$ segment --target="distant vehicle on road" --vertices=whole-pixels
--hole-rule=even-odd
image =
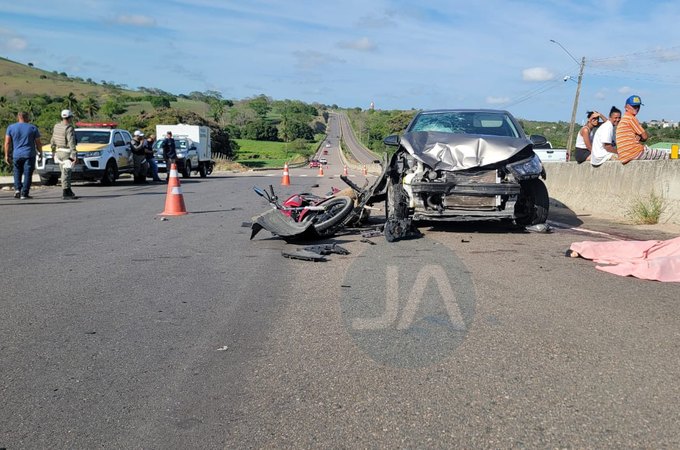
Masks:
[[[326,143],[325,147],[328,148],[332,147],[331,146],[331,144],[330,143]]]
[[[313,159],[309,161],[309,168],[316,168],[320,167],[321,164],[320,164],[319,160]]]
[[[320,158],[319,161],[322,165],[324,165],[328,164],[327,159],[325,158]]]

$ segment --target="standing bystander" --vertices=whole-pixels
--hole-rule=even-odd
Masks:
[[[130,147],[132,154],[134,169],[134,184],[146,184],[146,174],[148,167],[146,156],[146,140],[144,139],[144,135],[140,130],[136,130],[133,134],[133,138],[130,142]]]
[[[36,126],[30,123],[28,112],[19,112],[17,115],[17,122],[8,126],[6,132],[4,143],[4,148],[5,162],[9,165],[11,160],[13,165],[14,185],[15,190],[14,197],[21,199],[31,199],[30,190],[33,172],[35,167],[36,153],[42,157],[42,147],[39,130]],[[14,149],[10,158],[10,148]]]
[[[162,144],[163,152],[163,156],[165,161],[167,174],[166,181],[169,181],[170,177],[171,166],[176,163],[177,154],[176,153],[176,146],[173,137],[172,132],[168,131],[164,140]]]
[[[76,140],[75,131],[72,122],[73,115],[70,110],[66,109],[61,111],[61,121],[54,125],[52,136],[50,142],[53,153],[54,161],[60,165],[62,190],[62,198],[65,200],[74,200],[78,198],[71,189],[71,176],[73,167],[77,162]]]
[[[145,154],[147,162],[150,168],[153,181],[158,182],[162,181],[158,175],[158,166],[155,157],[154,150],[154,146],[156,139],[156,135],[152,134],[146,139],[145,148]]]
[[[613,105],[609,114],[609,119],[596,130],[592,143],[592,150],[590,162],[594,166],[599,166],[606,161],[617,155],[617,151],[615,137],[615,128],[621,120],[621,111]]]
[[[639,121],[636,117],[642,105],[640,97],[636,95],[632,95],[626,100],[625,111],[623,116],[616,129],[616,141],[619,160],[622,164],[626,164],[632,160],[646,160],[669,159],[669,154],[664,151],[650,148],[642,143],[649,138],[647,131],[641,125]]]

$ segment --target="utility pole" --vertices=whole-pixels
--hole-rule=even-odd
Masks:
[[[566,53],[580,66],[579,74],[577,84],[577,88],[574,100],[567,144],[567,150],[570,155],[574,148],[574,131],[579,98],[585,64],[585,57],[582,58],[580,63],[562,44],[555,40],[551,39],[550,42],[554,43],[560,47]]]
[[[569,130],[568,140],[567,145],[567,149],[569,153],[573,152],[574,148],[574,133],[577,110],[582,80],[585,63],[585,57],[582,57],[577,83],[577,88],[574,100],[571,119]]]

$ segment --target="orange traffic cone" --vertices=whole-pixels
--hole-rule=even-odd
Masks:
[[[188,214],[185,205],[176,165],[174,162],[170,168],[168,186],[166,197],[165,210],[159,215],[166,216],[175,216]]]
[[[344,165],[343,171],[343,175],[346,176],[348,176],[348,170],[347,165]]]
[[[321,163],[319,166],[319,171],[318,175],[319,177],[323,177],[324,175],[323,166]]]
[[[367,169],[365,163],[362,168],[362,173],[365,177],[367,174]]]
[[[284,163],[283,175],[281,183],[282,186],[289,186],[290,184],[290,180],[288,164]]]

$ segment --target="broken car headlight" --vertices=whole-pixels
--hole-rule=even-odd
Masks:
[[[540,159],[535,154],[532,157],[507,165],[507,169],[514,175],[516,179],[521,180],[529,178],[533,178],[541,174],[543,168]]]

